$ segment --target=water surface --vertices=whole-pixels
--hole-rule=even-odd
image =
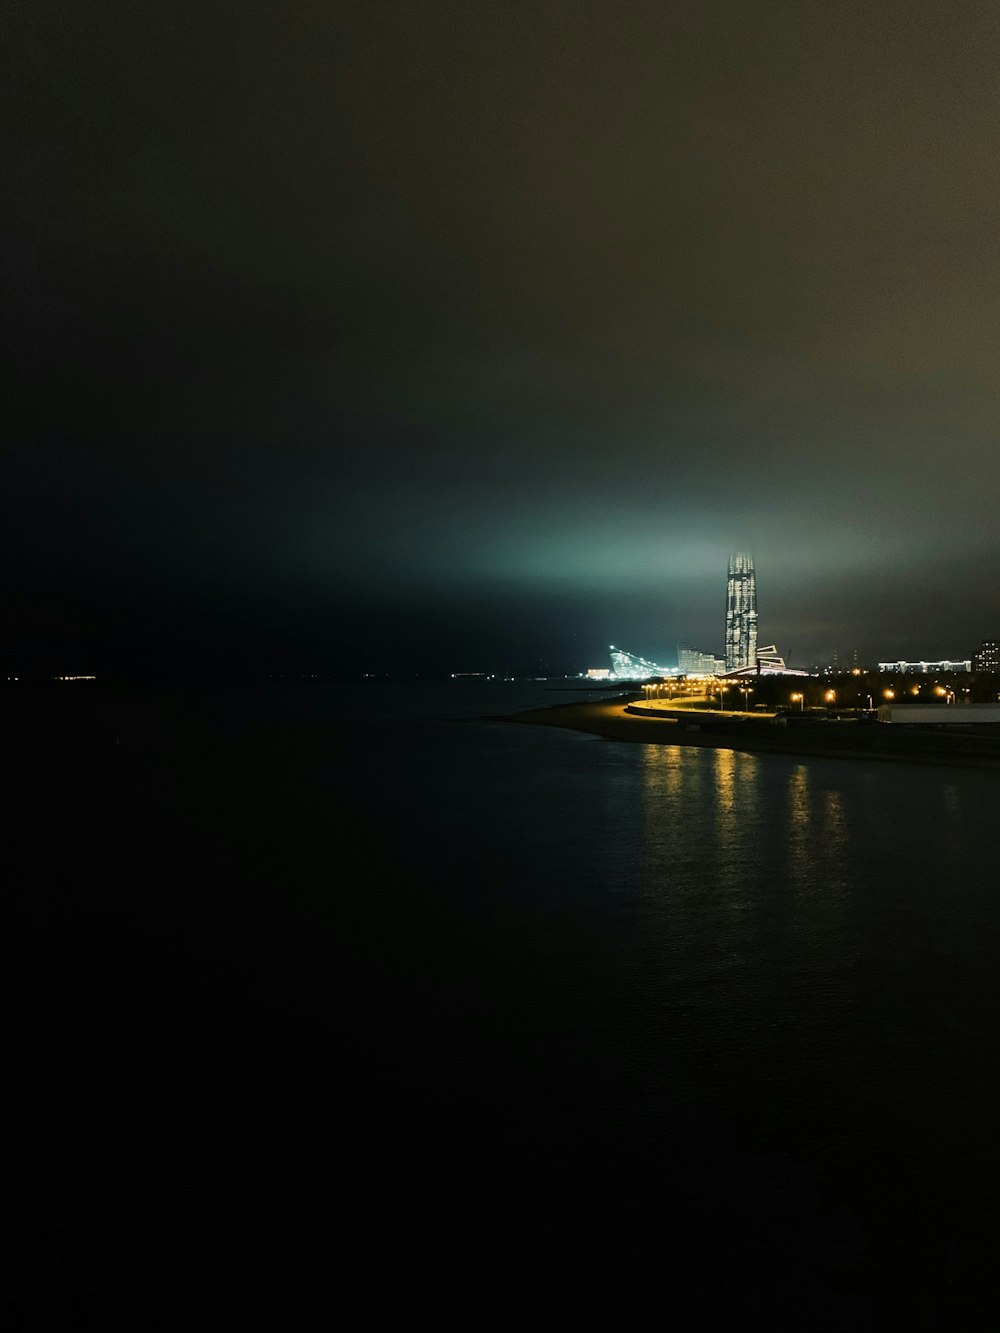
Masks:
[[[738,1327],[749,1307],[777,1328],[969,1328],[990,1303],[986,1273],[995,1239],[996,1014],[1000,1011],[997,778],[954,770],[611,742],[577,733],[479,719],[574,697],[540,681],[374,682],[187,689],[36,690],[12,708],[12,1022],[13,1121],[27,1228],[58,1256],[65,1318],[112,1310],[127,1321],[170,1266],[180,1293],[200,1274],[210,1302],[262,1302],[263,1290],[305,1293],[323,1273],[345,1303],[385,1318],[399,1303],[478,1328],[683,1319],[693,1326]],[[111,1215],[103,1264],[75,1242],[97,1210]],[[175,1327],[169,1301],[142,1326]]]

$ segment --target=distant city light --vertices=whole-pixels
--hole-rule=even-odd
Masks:
[[[972,659],[966,659],[958,660],[943,659],[934,661],[912,661],[878,662],[878,668],[879,672],[890,672],[916,674],[926,674],[936,672],[966,672],[972,670]]]

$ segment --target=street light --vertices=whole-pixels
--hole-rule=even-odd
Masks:
[[[826,691],[824,697],[826,704],[832,704],[836,698],[836,694],[834,690],[831,689]]]
[[[892,689],[887,689],[883,691],[884,697],[888,700],[894,699],[895,695],[895,691]]]
[[[800,706],[800,712],[804,710],[804,694],[796,692],[790,695],[791,702],[799,702]]]

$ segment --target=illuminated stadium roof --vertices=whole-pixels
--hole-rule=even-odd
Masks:
[[[610,645],[611,673],[616,680],[646,680],[653,676],[665,677],[681,675],[680,669],[676,667],[665,667]]]

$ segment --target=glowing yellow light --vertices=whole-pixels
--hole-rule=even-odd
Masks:
[[[886,689],[884,692],[884,698],[892,700],[895,696],[895,691],[891,689]]]
[[[824,696],[826,702],[830,703],[834,702],[836,696],[835,691],[831,689],[827,691]]]

